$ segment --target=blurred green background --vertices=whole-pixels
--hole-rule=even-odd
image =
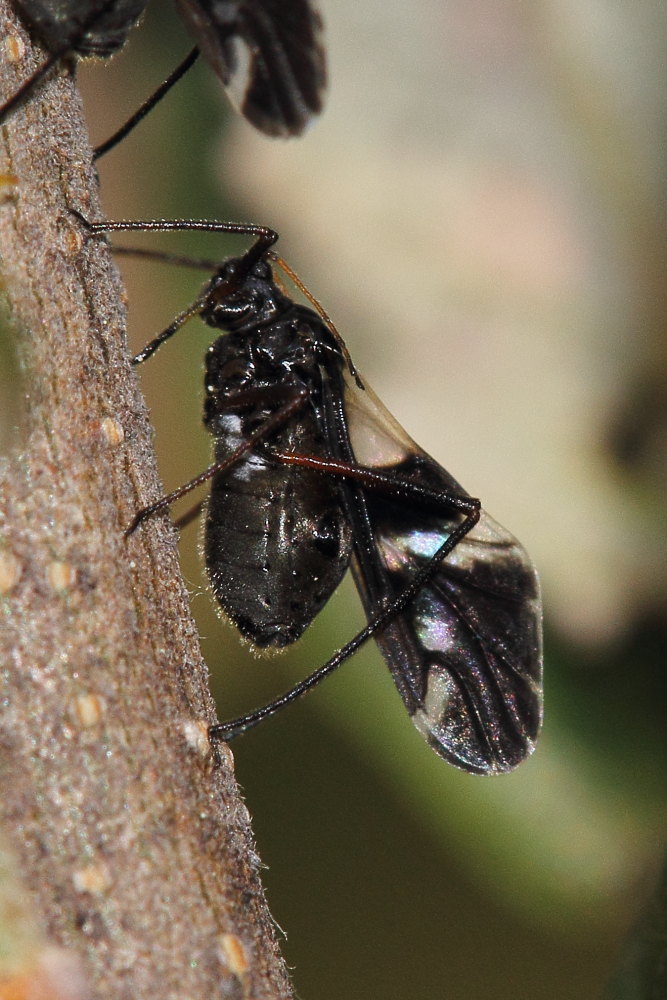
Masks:
[[[299,996],[309,1000],[460,1000],[472,998],[575,1000],[601,996],[628,933],[654,888],[664,847],[666,814],[664,489],[667,481],[665,306],[664,98],[665,10],[653,3],[577,4],[475,0],[465,3],[331,0],[326,6],[331,89],[326,113],[303,140],[285,144],[262,139],[230,112],[210,68],[200,64],[129,139],[100,163],[103,202],[109,218],[216,218],[268,224],[281,233],[280,250],[333,316],[361,370],[407,430],[527,546],[542,573],[546,620],[546,722],[536,755],[514,774],[492,780],[460,774],[436,758],[412,728],[376,649],[367,647],[310,697],[234,744],[237,773],[253,818],[271,910],[286,936],[283,948]],[[183,532],[183,563],[223,719],[262,704],[328,658],[363,622],[353,586],[345,583],[307,636],[283,657],[257,659],[215,614],[198,559],[197,527]],[[195,321],[140,373],[152,413],[165,488],[173,489],[208,465],[209,444],[200,422],[202,359],[211,334]],[[156,2],[122,54],[109,64],[88,64],[79,71],[94,143],[104,140],[187,52],[190,42],[170,5]],[[136,351],[196,295],[199,278],[189,271],[121,260],[129,291],[131,347]],[[140,244],[221,257],[239,249],[239,242],[183,235],[146,238]],[[649,996],[626,986],[618,996]]]

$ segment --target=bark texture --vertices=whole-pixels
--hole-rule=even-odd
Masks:
[[[0,485],[0,650],[2,677],[0,720],[0,815],[43,932],[52,943],[80,956],[88,996],[122,998],[280,998],[292,996],[259,879],[248,814],[235,784],[231,751],[211,752],[206,733],[215,714],[177,561],[175,534],[165,516],[153,519],[127,541],[122,534],[137,508],[160,495],[147,412],[128,362],[124,331],[123,291],[105,241],[87,238],[69,208],[100,219],[95,176],[78,96],[69,75],[62,70],[0,129],[0,245],[3,279],[25,379],[20,449],[5,460]],[[0,87],[8,96],[41,57],[5,2],[0,1]]]

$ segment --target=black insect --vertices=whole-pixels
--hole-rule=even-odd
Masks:
[[[119,131],[95,151],[98,158],[119,142],[137,124],[194,63],[201,51],[222,81],[233,104],[258,129],[268,135],[286,137],[300,134],[314,116],[320,112],[326,79],[325,56],[321,41],[321,19],[309,0],[176,0],[176,5],[198,45]],[[56,64],[68,56],[109,56],[122,47],[146,6],[147,0],[14,0],[18,11],[49,52],[49,57],[0,110],[0,123],[21,105]]]
[[[88,225],[92,231],[201,229],[251,234],[256,241],[243,256],[223,262],[195,302],[133,360],[140,364],[196,313],[215,330],[226,330],[207,350],[204,421],[215,441],[215,463],[193,481],[138,513],[128,531],[205,480],[212,479],[205,524],[205,562],[214,593],[224,611],[246,637],[259,647],[279,647],[293,642],[306,629],[351,566],[368,618],[366,627],[322,667],[277,701],[240,719],[212,727],[210,735],[227,740],[248,729],[309,689],[343,662],[371,635],[376,639],[414,724],[430,745],[449,762],[474,774],[509,771],[531,752],[541,723],[541,617],[538,579],[528,556],[513,536],[491,519],[445,470],[416,445],[358,376],[344,345],[326,317],[290,299],[273,278],[272,261],[285,266],[270,248],[278,235],[260,227],[204,222],[123,222]]]

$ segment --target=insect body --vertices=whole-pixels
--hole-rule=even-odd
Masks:
[[[73,51],[82,56],[109,56],[123,46],[132,27],[136,24],[146,5],[146,0],[77,0],[15,0],[15,6],[50,52],[65,54]]]
[[[86,56],[110,56],[124,45],[128,35],[145,8],[146,0],[14,0],[17,11],[49,52],[47,59],[19,88],[0,110],[0,123],[5,121],[32,93],[37,86],[62,59],[71,55]]]
[[[323,404],[318,359],[312,346],[310,326],[303,322],[302,310],[279,294],[270,280],[268,264],[257,264],[243,290],[257,296],[249,316],[235,315],[235,301],[216,303],[214,287],[201,317],[212,326],[231,329],[229,335],[217,339],[207,354],[205,422],[215,440],[215,459],[223,463],[254,430],[260,429],[280,409],[294,404],[296,414],[279,425],[269,442],[261,442],[229,468],[213,477],[205,527],[205,560],[215,597],[243,634],[259,647],[286,645],[299,637],[328,599],[348,568],[352,547],[352,528],[346,515],[344,483],[298,465],[285,465],[272,459],[271,448],[291,454],[327,457],[328,445],[320,417]],[[259,322],[263,313],[269,322]]]
[[[192,65],[201,51],[221,79],[233,104],[252,124],[267,135],[284,137],[300,134],[315,114],[320,113],[326,80],[325,57],[321,41],[321,19],[309,0],[176,0],[180,13],[198,45],[124,126],[96,151],[97,157],[116,145],[151,109]],[[67,56],[109,56],[120,48],[147,5],[145,0],[15,0],[20,13],[51,55],[0,110],[1,123],[24,101],[55,64]]]
[[[268,244],[276,234],[253,230],[258,240],[244,256],[224,263],[193,305],[134,359],[143,362],[194,312],[215,329],[228,331],[212,344],[207,355],[205,421],[215,440],[215,463],[194,481],[138,514],[131,528],[205,479],[213,479],[205,532],[205,561],[216,599],[244,634],[259,646],[282,646],[296,639],[320,610],[350,565],[368,617],[368,625],[324,666],[279,700],[245,717],[212,728],[211,735],[228,739],[256,724],[331,672],[371,635],[375,637],[416,727],[443,759],[476,774],[510,770],[532,751],[541,721],[541,621],[538,580],[520,543],[489,517],[458,483],[404,432],[354,370],[340,338],[316,312],[291,300],[274,281]],[[114,223],[90,226],[94,230],[140,228],[146,224]],[[192,223],[154,223],[152,228],[192,228]]]

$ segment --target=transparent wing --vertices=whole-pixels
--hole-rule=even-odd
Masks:
[[[449,494],[466,495],[457,482],[406,435],[373,394],[349,384],[351,435],[355,456],[366,465],[380,467],[401,479],[442,493],[442,512],[385,497],[379,491],[367,490],[367,502],[378,564],[377,579],[372,582],[356,557],[352,569],[368,616],[377,611],[378,592],[385,601],[396,598],[422,568],[436,558],[431,577],[411,604],[376,639],[415,725],[435,751],[455,766],[476,773],[496,773],[510,770],[532,752],[542,719],[542,663],[541,604],[537,574],[524,549],[514,537],[486,514],[439,564],[436,554],[464,516],[446,504]]]

